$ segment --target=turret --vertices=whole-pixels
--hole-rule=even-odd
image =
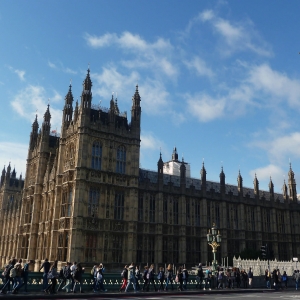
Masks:
[[[201,188],[205,193],[206,191],[206,173],[207,175],[206,170],[204,165],[204,161],[203,160],[202,167],[202,168],[200,172],[201,178]]]
[[[110,101],[109,119],[109,123],[114,125],[115,123],[115,104],[113,94],[112,97]]]
[[[270,200],[274,200],[274,185],[270,176],[269,188],[270,198]]]
[[[73,101],[73,97],[71,87],[72,89],[71,83],[69,86],[69,90],[66,96],[65,97],[65,103],[63,111],[63,117],[62,124],[68,126],[72,120],[73,109],[72,105]]]
[[[289,197],[291,201],[297,201],[297,195],[296,186],[296,182],[294,177],[294,173],[291,167],[291,162],[290,164],[290,168],[288,174],[288,179],[289,193]]]
[[[77,121],[79,112],[78,109],[78,101],[77,99],[75,108],[74,113],[74,120],[73,120],[75,124]]]
[[[136,132],[137,132],[138,136],[140,133],[141,113],[141,108],[140,106],[141,98],[139,94],[138,87],[138,85],[136,85],[136,88],[134,96],[133,95],[132,100],[131,119],[131,126],[133,131]]]
[[[220,180],[220,187],[221,193],[225,193],[225,175],[223,171],[223,165],[221,168],[220,176],[219,174]]]
[[[92,86],[92,82],[90,78],[90,71],[88,67],[86,78],[83,82],[83,89],[81,97],[81,111],[86,113],[89,117],[90,108],[91,110],[92,94],[91,90]]]
[[[172,155],[172,160],[174,161],[178,161],[178,156],[177,149],[178,148],[174,147]]]
[[[5,180],[6,170],[5,169],[5,165],[2,171],[0,182],[0,186],[2,186]]]
[[[186,167],[184,162],[184,158],[182,158],[182,161],[180,167],[180,182],[181,184],[185,184],[186,180]]]
[[[288,200],[288,195],[287,186],[285,181],[284,179],[284,183],[282,188],[283,192],[283,196],[284,200]]]
[[[241,196],[243,196],[243,179],[240,173],[240,169],[239,171],[238,177],[237,179],[238,187],[238,191]]]
[[[32,125],[32,131],[30,135],[30,144],[29,146],[30,150],[33,150],[36,145],[38,136],[38,131],[39,127],[37,119],[37,114],[36,117]]]
[[[16,178],[16,173],[15,168],[14,168],[11,175],[11,178]]]
[[[258,197],[259,199],[259,182],[255,173],[255,177],[253,182],[254,186],[254,193],[257,199]]]
[[[158,168],[158,186],[159,190],[162,190],[163,188],[163,168],[164,164],[162,159],[162,155],[160,151],[160,157],[157,164]]]
[[[6,181],[10,181],[9,180],[11,176],[11,167],[9,162],[9,166],[7,168],[6,177]]]
[[[42,138],[48,138],[50,134],[50,130],[51,126],[50,122],[51,116],[49,108],[50,105],[48,103],[47,109],[44,115],[44,120],[42,124],[42,128],[41,135],[42,133]]]

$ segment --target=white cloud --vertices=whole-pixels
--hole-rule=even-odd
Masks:
[[[25,76],[26,72],[23,70],[16,69],[10,66],[7,67],[14,73],[17,74],[19,78],[21,81],[25,81]]]
[[[188,107],[189,112],[194,116],[201,122],[208,122],[212,120],[220,117],[223,115],[226,103],[224,98],[216,99],[211,98],[209,95],[204,94],[200,95],[201,94],[193,96],[189,95],[186,95]]]
[[[254,141],[249,146],[255,146],[260,148],[264,150],[269,154],[270,160],[279,163],[288,161],[289,158],[295,158],[300,159],[300,153],[299,151],[300,147],[300,132],[294,132],[286,135],[273,138],[269,138],[264,140]]]
[[[31,122],[33,122],[36,112],[39,118],[39,122],[41,125],[43,118],[44,114],[47,108],[48,101],[46,95],[45,89],[43,87],[39,86],[28,85],[27,87],[17,93],[16,94],[11,102],[12,107],[18,114]],[[57,109],[51,106],[50,105],[51,121],[52,128],[60,128],[62,115],[61,108]],[[63,98],[54,90],[54,96],[53,98],[56,102]]]
[[[114,33],[107,33],[101,36],[98,36],[87,34],[84,37],[88,45],[93,48],[101,48],[105,47],[116,46],[126,52],[124,53],[133,56],[128,59],[123,59],[122,64],[128,68],[146,68],[151,70],[156,73],[161,72],[171,78],[175,78],[178,74],[178,68],[173,64],[171,58],[173,53],[173,47],[169,41],[161,38],[159,38],[152,43],[145,40],[140,36],[126,31],[119,36]]]
[[[65,73],[72,74],[74,75],[77,74],[77,71],[73,70],[70,68],[64,66],[62,62],[60,62],[57,64],[52,63],[54,62],[48,61],[48,66],[53,69],[55,69],[61,71]]]
[[[123,75],[114,67],[104,68],[101,74],[91,74],[95,81],[93,92],[93,94],[99,96],[107,102],[111,99],[112,93],[118,93],[118,99],[123,102],[125,101],[131,104],[132,97],[135,91],[135,87],[139,80],[140,75],[136,72],[131,72],[131,74]],[[169,94],[166,90],[164,84],[158,80],[146,78],[139,86],[139,92],[141,96],[142,106],[143,112],[150,114],[162,114],[168,112],[172,112],[172,103],[169,98]]]
[[[204,61],[199,57],[195,57],[189,61],[184,61],[185,65],[191,70],[195,70],[197,74],[201,76],[212,77],[214,76],[214,72],[208,67],[207,66],[205,61]]]
[[[55,64],[49,61],[48,62],[48,66],[51,68],[56,69],[57,67]]]
[[[99,37],[100,36],[91,35],[87,33],[84,36],[85,40],[86,40],[88,45],[91,47],[95,48],[99,48],[103,47],[108,46],[113,43],[117,40],[117,38],[116,34],[113,34],[107,33]]]
[[[190,33],[191,29],[195,26],[200,22],[209,24],[220,39],[219,44],[219,50],[221,54],[226,56],[238,51],[250,51],[255,53],[258,55],[267,57],[272,55],[272,51],[270,45],[266,42],[263,39],[256,31],[254,27],[252,22],[248,20],[244,20],[237,22],[219,17],[213,10],[205,10],[200,12],[197,16],[190,21],[183,35],[186,36]]]
[[[291,107],[295,107],[300,109],[300,80],[290,79],[286,74],[273,70],[268,64],[263,64],[258,66],[254,66],[250,69],[249,76],[247,80],[257,91],[266,93],[273,98],[273,101],[276,100],[276,104],[279,102],[284,102],[288,101],[288,103]]]
[[[0,151],[1,155],[0,160],[0,170],[2,170],[3,166],[8,166],[9,162],[11,162],[12,171],[15,165],[16,167],[17,177],[19,177],[21,173],[23,178],[25,177],[26,165],[27,154],[29,145],[25,144],[18,143],[6,142],[1,141],[0,144]]]

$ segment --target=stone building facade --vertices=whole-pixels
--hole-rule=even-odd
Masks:
[[[17,248],[18,237],[18,233],[20,222],[21,209],[22,199],[22,194],[24,185],[24,181],[21,174],[19,178],[17,178],[15,169],[11,170],[10,162],[6,170],[5,165],[1,174],[0,181],[0,247],[0,257],[3,258],[1,262],[4,263],[5,258],[12,256],[16,256]]]
[[[179,174],[164,174],[164,164],[161,153],[157,165],[157,171],[150,171],[139,168],[141,119],[141,100],[137,85],[132,100],[130,122],[126,114],[119,111],[117,100],[112,97],[109,108],[97,107],[92,104],[92,82],[89,69],[82,87],[81,102],[74,105],[71,84],[65,99],[60,137],[51,132],[51,116],[48,104],[40,130],[37,118],[33,122],[30,137],[24,186],[19,192],[22,197],[13,216],[20,216],[17,225],[10,230],[14,239],[10,238],[4,228],[9,219],[1,218],[2,230],[0,253],[2,257],[2,265],[12,255],[26,259],[33,259],[37,261],[36,270],[46,256],[51,261],[57,259],[61,262],[77,260],[87,264],[95,261],[107,264],[123,264],[133,261],[137,263],[184,263],[193,265],[199,262],[212,261],[212,254],[206,239],[207,233],[213,222],[218,226],[223,239],[217,255],[218,261],[223,257],[231,257],[246,248],[259,249],[261,245],[267,243],[277,259],[289,259],[300,254],[299,226],[300,206],[297,197],[294,175],[291,166],[289,172],[288,186],[284,183],[283,194],[276,194],[271,179],[268,192],[259,190],[259,182],[255,176],[253,189],[243,187],[242,175],[238,173],[237,186],[227,185],[225,181],[225,175],[222,168],[219,182],[207,181],[204,163],[200,172],[200,178],[196,179],[187,176],[187,163],[179,159],[175,148],[169,163],[180,167]],[[1,203],[1,213],[3,217],[5,206]]]

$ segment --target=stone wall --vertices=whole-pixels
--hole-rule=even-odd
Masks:
[[[265,270],[268,269],[268,261],[266,260],[260,260],[259,258],[256,260],[246,260],[242,259],[239,257],[238,259],[234,257],[233,260],[233,267],[237,267],[240,269],[244,269],[248,271],[251,267],[253,272],[254,276],[260,276],[265,274]],[[269,263],[269,267],[271,272],[275,267],[275,269],[279,269],[282,274],[284,270],[286,272],[288,276],[292,276],[294,271],[295,270],[299,269],[299,267],[298,262],[288,261],[279,261],[275,260],[270,260]]]

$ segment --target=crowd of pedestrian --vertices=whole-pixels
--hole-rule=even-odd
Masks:
[[[132,262],[130,265],[125,265],[121,273],[122,283],[118,292],[129,292],[132,286],[134,292],[147,292],[151,290],[158,291],[163,291],[174,290],[183,291],[187,289],[189,278],[189,273],[185,266],[179,266],[176,271],[170,263],[166,268],[159,266],[156,273],[154,264],[144,266],[142,270]],[[214,271],[209,267],[203,268],[201,262],[196,269],[196,289],[210,290],[215,289],[253,288],[253,272],[250,267],[248,270],[236,268],[224,268],[220,266]],[[39,270],[43,270],[43,292],[50,294],[54,294],[61,290],[70,293],[83,292],[82,284],[84,269],[80,263],[74,262],[73,263],[68,262],[58,271],[57,260],[51,264],[46,257]],[[8,292],[16,295],[24,286],[24,293],[28,292],[27,287],[29,268],[30,264],[34,264],[34,260],[29,260],[23,265],[22,259],[12,258],[4,268],[2,275],[3,283],[0,294],[4,294]],[[300,275],[299,270],[296,270],[292,276],[288,277],[286,270],[281,273],[279,269],[275,269],[271,272],[266,268],[264,277],[266,288],[271,289],[280,290],[287,289],[289,280],[294,280],[296,290],[298,290]],[[105,267],[101,262],[99,265],[95,264],[91,270],[91,274],[93,282],[92,290],[95,293],[99,291],[106,292],[107,290],[104,286]]]
[[[42,291],[49,294],[53,294],[57,293],[60,289],[65,290],[67,293],[70,292],[76,293],[77,289],[77,286],[79,286],[79,292],[83,292],[82,285],[82,274],[84,273],[84,269],[80,263],[73,262],[73,264],[67,262],[65,266],[64,265],[58,273],[57,259],[51,265],[47,258],[46,258],[40,268],[39,271],[43,270],[42,284],[43,288]],[[0,291],[0,294],[4,294],[8,293],[17,294],[23,286],[25,294],[28,292],[27,288],[29,268],[29,265],[36,262],[32,260],[28,260],[23,267],[22,263],[22,259],[18,259],[12,258],[4,268],[2,274],[3,285]],[[56,288],[57,284],[57,280],[59,283],[58,288]]]

